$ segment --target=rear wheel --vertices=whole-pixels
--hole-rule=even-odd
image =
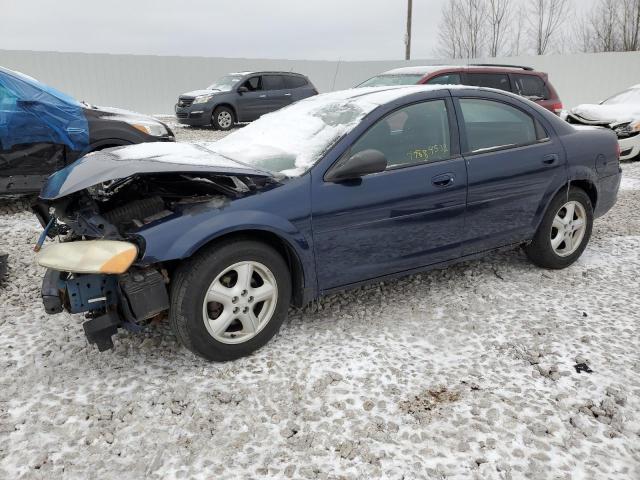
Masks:
[[[586,247],[591,235],[593,223],[593,208],[590,198],[583,190],[576,188],[571,188],[567,194],[566,190],[561,192],[554,198],[549,206],[532,242],[524,248],[529,258],[537,265],[544,268],[555,269],[565,268],[575,262],[580,256]]]
[[[222,106],[224,107],[218,107],[213,111],[212,118],[212,124],[214,128],[219,130],[226,131],[230,130],[234,126],[235,122],[235,116],[233,111],[230,108]]]
[[[170,318],[172,327],[181,342],[193,352],[210,360],[220,361],[231,360],[247,355],[267,343],[276,333],[286,317],[291,297],[291,281],[287,264],[277,251],[261,243],[249,239],[216,245],[189,260],[179,268],[174,277]]]

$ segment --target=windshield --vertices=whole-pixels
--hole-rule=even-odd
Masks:
[[[311,97],[269,114],[216,142],[206,144],[207,148],[228,158],[262,170],[281,173],[287,176],[300,176],[308,170],[343,136],[357,126],[364,116],[381,104],[402,94],[403,89],[383,89],[370,95],[350,90]]]
[[[628,90],[627,90],[613,96],[601,103],[606,105],[627,104],[640,104],[640,88],[633,88]]]
[[[246,76],[243,74],[231,74],[222,77],[206,88],[209,90],[230,91],[241,79]]]
[[[357,88],[364,87],[390,86],[403,85],[413,85],[418,83],[422,79],[424,75],[420,74],[384,74],[369,79],[358,86]]]

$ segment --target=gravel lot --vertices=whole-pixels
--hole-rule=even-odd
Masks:
[[[578,263],[563,271],[545,271],[530,265],[521,251],[508,252],[449,268],[323,298],[317,305],[292,311],[279,336],[251,357],[224,364],[208,364],[181,348],[165,324],[154,325],[141,334],[119,333],[114,350],[102,354],[85,342],[80,316],[46,316],[38,298],[42,269],[34,265],[32,248],[41,230],[22,202],[0,200],[1,249],[10,253],[10,275],[0,293],[0,478],[235,478],[546,479],[640,479],[640,300],[640,163],[624,165],[624,183],[616,208],[596,222],[592,242]],[[180,141],[220,138],[212,130],[175,128]],[[576,363],[586,363],[593,373],[577,373]]]

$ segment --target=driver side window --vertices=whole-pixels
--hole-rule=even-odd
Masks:
[[[354,144],[351,150],[351,155],[369,149],[377,150],[383,153],[387,160],[387,169],[398,168],[423,163],[440,161],[450,158],[450,135],[447,108],[445,100],[433,100],[410,105],[390,113],[375,124]]]
[[[254,77],[252,77],[245,81],[242,86],[246,87],[250,92],[262,90],[262,80],[261,82],[262,77],[258,76]]]

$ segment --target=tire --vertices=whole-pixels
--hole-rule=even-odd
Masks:
[[[563,190],[557,194],[551,202],[531,243],[525,246],[525,251],[530,260],[539,267],[550,269],[560,269],[565,268],[574,263],[582,254],[588,243],[592,232],[593,220],[593,207],[590,199],[586,192],[578,188],[572,187],[569,191]],[[572,208],[571,220],[567,220]]]
[[[223,131],[227,131],[231,129],[236,124],[235,115],[232,109],[228,107],[222,106],[215,108],[212,114],[212,124],[215,129]]]
[[[171,292],[170,324],[179,341],[192,352],[212,361],[227,361],[246,356],[264,345],[276,334],[287,315],[291,297],[291,276],[286,262],[276,250],[262,243],[251,240],[235,240],[213,245],[185,262],[175,271]],[[269,285],[275,288],[268,300],[258,301],[259,296],[264,296],[269,290]],[[239,283],[242,278],[249,280]]]

